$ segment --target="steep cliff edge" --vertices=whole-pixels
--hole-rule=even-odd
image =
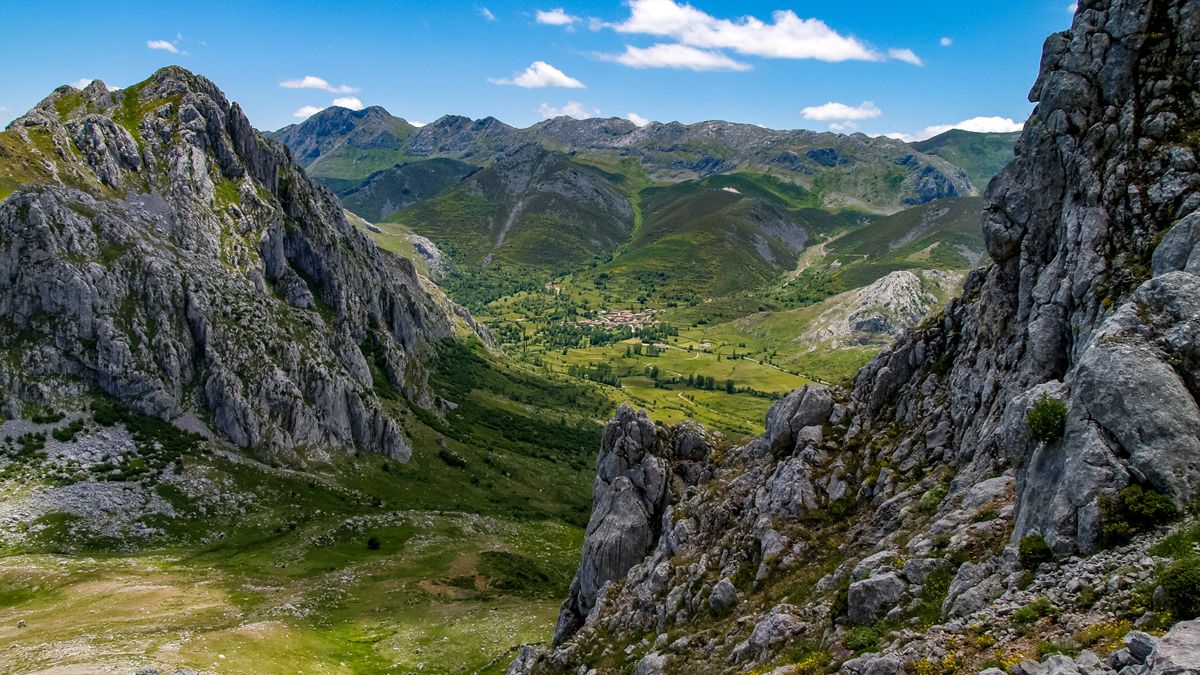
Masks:
[[[381,409],[380,396],[398,393],[415,405],[436,408],[422,361],[453,328],[452,310],[423,290],[411,264],[381,252],[345,218],[333,195],[307,178],[283,145],[264,139],[209,80],[171,66],[127,89],[111,91],[97,80],[82,91],[63,86],[4,131],[0,167],[20,187],[0,205],[0,408],[10,418],[34,408],[72,410],[98,391],[118,399],[139,413],[208,429],[238,445],[284,459],[296,451],[365,450],[407,460],[410,448],[400,427]]]
[[[1189,672],[1155,668],[1152,641],[1113,651],[1130,625],[1165,628],[1194,610],[1165,580],[1178,565],[1198,565],[1188,547],[1156,545],[1171,517],[1188,511],[1200,492],[1200,373],[1196,337],[1200,332],[1200,175],[1196,159],[1200,112],[1200,4],[1187,1],[1099,0],[1082,4],[1071,31],[1049,37],[1031,99],[1038,104],[1017,145],[1017,157],[989,187],[983,226],[993,264],[968,276],[961,297],[861,370],[851,390],[806,388],[773,405],[764,436],[739,449],[713,448],[698,484],[634,491],[600,479],[581,570],[560,619],[554,649],[525,648],[509,672],[727,672],[781,665],[779,672],[956,672],[1010,664],[1056,649],[1080,654],[1069,666],[1026,662],[1022,672]],[[599,508],[617,495],[630,504],[650,496],[662,513],[652,544],[613,527],[628,511]],[[670,466],[671,453],[652,450],[641,465]],[[631,411],[621,411],[607,434],[637,423]],[[1115,634],[1116,644],[1099,648],[1098,627]],[[608,444],[601,450],[601,473],[616,449]],[[1085,647],[1115,654],[1103,662]]]

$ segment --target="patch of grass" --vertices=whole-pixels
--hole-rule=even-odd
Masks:
[[[1055,614],[1058,610],[1044,597],[1039,596],[1027,606],[1020,608],[1013,613],[1013,618],[1018,624],[1025,625],[1031,624],[1045,617]]]
[[[881,633],[877,628],[870,626],[861,626],[850,630],[842,640],[842,643],[845,648],[856,653],[863,653],[875,649],[878,645],[881,638]]]

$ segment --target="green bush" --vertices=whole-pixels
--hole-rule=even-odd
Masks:
[[[1029,605],[1015,611],[1013,615],[1014,620],[1019,624],[1031,624],[1044,617],[1053,614],[1058,610],[1044,597],[1038,597]]]
[[[1200,616],[1200,559],[1190,558],[1172,564],[1162,575],[1160,582],[1166,594],[1168,606],[1176,619],[1187,620]]]
[[[1178,510],[1168,497],[1152,490],[1146,490],[1134,484],[1122,490],[1114,496],[1105,495],[1100,498],[1101,543],[1105,546],[1117,546],[1128,542],[1136,534],[1150,530],[1159,525],[1176,519],[1179,514]]]
[[[938,485],[925,492],[920,499],[917,506],[918,511],[925,514],[931,514],[935,513],[942,500],[946,497],[948,490],[946,486],[942,485]]]
[[[873,649],[877,646],[880,638],[879,631],[869,625],[852,629],[842,640],[843,646],[847,649],[856,652],[861,652]]]
[[[1043,536],[1035,533],[1022,538],[1019,543],[1019,554],[1021,566],[1028,570],[1036,570],[1038,566],[1053,559],[1053,555]]]
[[[1050,397],[1047,393],[1043,393],[1027,413],[1027,420],[1031,437],[1037,442],[1053,443],[1061,439],[1065,431],[1068,408],[1063,402]]]

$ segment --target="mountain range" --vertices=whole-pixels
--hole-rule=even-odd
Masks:
[[[1191,0],[1081,2],[1071,31],[1049,36],[1031,96],[1037,106],[1019,137],[952,131],[921,143],[713,122],[688,125],[557,118],[524,129],[451,115],[419,128],[380,109],[329,109],[279,132],[263,133],[207,78],[170,66],[125,89],[60,87],[0,134],[0,636],[7,644],[0,669],[15,672],[237,672],[736,673],[883,675],[1178,675],[1200,670],[1200,175],[1195,158],[1200,115],[1200,12]]]

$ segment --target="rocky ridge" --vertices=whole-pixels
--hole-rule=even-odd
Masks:
[[[139,413],[170,421],[195,413],[195,423],[234,443],[283,460],[302,452],[371,451],[406,460],[410,449],[401,427],[382,409],[381,396],[395,392],[415,405],[438,409],[422,360],[452,331],[454,310],[422,288],[411,263],[381,252],[345,218],[331,192],[309,180],[286,148],[254,131],[242,111],[206,79],[169,66],[142,83],[113,92],[97,81],[82,91],[63,86],[3,132],[53,178],[23,187],[0,204],[0,339],[7,357],[0,361],[0,410],[14,418],[31,406],[60,410],[81,407],[95,391],[114,397]]]
[[[779,172],[808,187],[820,175],[829,206],[852,205],[888,212],[942,198],[975,194],[984,186],[974,186],[964,171],[942,158],[924,153],[901,141],[884,137],[872,138],[863,134],[843,135],[826,132],[769,130],[755,125],[713,121],[691,124],[654,122],[641,128],[622,118],[577,120],[566,116],[548,120],[520,130],[490,117],[478,121],[450,114],[415,130],[406,121],[389,116],[391,123],[383,124],[378,107],[356,112],[332,107],[299,124],[288,126],[270,135],[291,147],[320,176],[326,155],[392,148],[398,162],[423,158],[448,157],[485,167],[531,143],[550,150],[603,158],[608,163],[632,156],[657,180],[672,182],[740,171]],[[895,189],[883,185],[896,183]]]
[[[1169,645],[1163,658],[1132,633],[1124,654],[1101,638],[1193,618],[1170,614],[1158,580],[1173,559],[1195,554],[1164,546],[1168,527],[1151,528],[1126,548],[1110,548],[1121,497],[1151,493],[1185,514],[1200,494],[1200,397],[1195,336],[1200,334],[1200,277],[1196,277],[1200,183],[1194,139],[1200,119],[1200,5],[1184,0],[1082,2],[1071,31],[1049,37],[1031,99],[1038,104],[1017,145],[1017,156],[987,190],[984,229],[991,265],[968,276],[961,296],[863,369],[850,389],[803,388],[771,406],[764,435],[741,448],[712,447],[695,471],[708,478],[693,484],[602,480],[613,457],[669,475],[676,461],[664,443],[677,429],[652,430],[647,418],[621,409],[606,433],[584,559],[550,647],[525,647],[508,672],[731,672],[780,666],[778,673],[817,672],[833,667],[850,673],[957,672],[1001,666],[1013,673],[1184,673],[1200,669],[1194,623],[1182,622],[1159,643]],[[1048,404],[1057,416],[1057,431],[1034,433],[1029,413]],[[1030,568],[1017,545],[1044,541],[1047,562]],[[1078,656],[1031,659],[1044,651],[1040,642]],[[638,537],[623,537],[632,512]],[[1077,650],[1098,644],[1107,655]],[[598,508],[617,501],[631,508]]]

